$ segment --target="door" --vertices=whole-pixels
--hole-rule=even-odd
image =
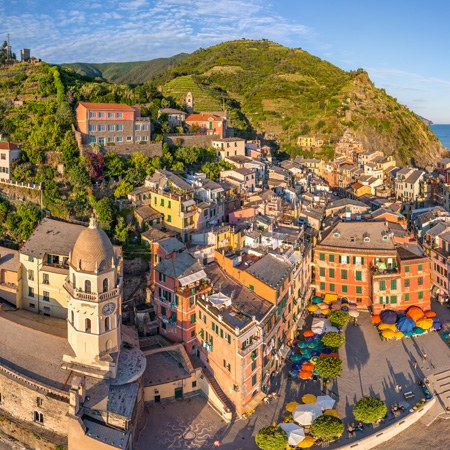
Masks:
[[[160,395],[155,395],[154,399],[155,403],[160,403]]]
[[[181,387],[177,387],[179,388],[175,388],[175,398],[176,400],[180,400],[183,399],[183,388]]]

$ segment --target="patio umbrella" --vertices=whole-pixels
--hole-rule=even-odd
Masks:
[[[413,331],[407,331],[409,332],[404,332],[405,337],[411,337],[413,335]]]
[[[344,304],[349,304],[349,301],[347,297],[342,297],[340,300],[341,303]]]
[[[318,307],[321,309],[325,309],[329,308],[329,304],[324,302],[322,302],[318,304]]]
[[[325,293],[324,301],[328,303],[332,303],[337,301],[338,299],[338,295],[336,294],[327,293],[326,295]]]
[[[278,425],[278,426],[285,431],[288,436],[288,445],[293,446],[297,446],[300,442],[304,440],[305,436],[305,433],[303,429],[296,424],[292,423],[282,423]]]
[[[425,316],[428,318],[432,318],[436,317],[436,312],[429,310],[430,311],[425,311]]]
[[[310,312],[315,312],[318,308],[319,307],[315,304],[310,304],[312,305],[308,305],[307,310]]]
[[[311,353],[311,357],[318,357],[320,355],[320,351],[318,350],[313,350]]]
[[[293,417],[294,421],[301,425],[305,426],[307,425],[311,425],[316,418],[322,415],[322,408],[315,404],[304,404],[296,408],[293,412]]]
[[[302,396],[302,402],[305,404],[312,404],[316,403],[316,396],[312,394],[306,394]]]
[[[292,365],[292,370],[298,371],[302,369],[303,364],[299,362],[297,362]]]
[[[411,318],[416,322],[421,319],[424,315],[423,311],[420,307],[416,306],[412,306],[407,309],[405,314],[406,316]]]
[[[298,362],[302,360],[303,358],[303,356],[299,354],[294,354],[289,358],[294,362]]]
[[[314,334],[315,333],[311,330],[307,330],[303,332],[303,335],[306,337],[312,337]]]
[[[323,301],[322,297],[316,296],[312,298],[312,303],[317,304],[322,302]]]
[[[343,307],[342,305],[340,309],[343,311],[347,312],[349,311],[349,307],[345,305]]]
[[[300,404],[297,402],[293,401],[286,404],[286,411],[290,412],[292,413]]]
[[[314,364],[310,362],[307,362],[302,365],[302,370],[311,371],[314,369]]]
[[[323,315],[328,316],[330,314],[331,310],[328,308],[326,309],[322,309],[321,312]]]
[[[395,337],[396,339],[400,339],[404,337],[405,336],[403,332],[399,331],[397,331],[396,330],[394,338]]]
[[[418,335],[424,334],[425,330],[421,328],[417,327],[415,327],[413,331],[413,334]]]
[[[450,337],[450,331],[447,331],[443,333],[444,340],[445,339],[449,339]]]
[[[331,306],[331,310],[339,310],[341,306],[341,305],[337,303],[333,303]]]
[[[397,328],[395,324],[380,323],[378,327],[379,330],[382,331],[388,330],[395,331],[397,330]]]
[[[322,350],[322,354],[328,355],[334,352],[330,349],[326,348]]]
[[[382,332],[382,336],[387,339],[390,339],[394,337],[395,336],[395,332],[391,330],[386,330]]]
[[[299,373],[300,378],[304,379],[308,379],[312,377],[312,371],[309,371],[301,370]]]
[[[379,315],[374,315],[371,317],[371,321],[373,324],[377,324],[381,322],[381,319]]]
[[[305,348],[307,345],[308,344],[304,341],[302,341],[297,344],[299,348]]]
[[[395,311],[387,309],[381,312],[380,315],[381,322],[388,324],[395,324],[397,320],[397,314]]]
[[[430,329],[433,325],[433,320],[430,318],[423,318],[416,322],[416,326],[421,328],[425,330]]]
[[[326,409],[325,411],[324,409],[323,415],[333,416],[334,417],[339,418],[339,414],[337,410],[333,409]]]
[[[403,333],[408,332],[413,330],[415,326],[415,323],[413,319],[405,316],[405,317],[400,318],[397,324],[397,329]]]
[[[305,340],[305,341],[307,345],[306,345],[308,348],[308,344],[312,342],[314,341],[312,340],[314,340],[312,336],[308,336],[310,337],[306,337]]]
[[[438,331],[441,330],[442,326],[442,324],[438,321],[434,322],[433,323],[433,329]]]
[[[349,311],[349,315],[354,318],[360,317],[358,316],[360,315],[359,311],[353,309]]]
[[[323,410],[324,409],[332,409],[334,406],[336,402],[335,401],[331,396],[327,395],[317,396],[316,404],[321,406]]]
[[[315,442],[314,438],[313,437],[308,435],[297,445],[297,448],[309,448],[313,446]]]

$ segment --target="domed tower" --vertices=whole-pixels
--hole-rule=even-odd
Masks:
[[[68,341],[72,349],[64,357],[65,367],[84,374],[104,378],[116,376],[120,345],[121,302],[122,294],[122,285],[118,268],[119,260],[116,256],[112,244],[104,231],[97,227],[95,219],[91,218],[89,227],[81,232],[74,246],[70,256],[69,275],[65,285],[69,297],[68,304]]]
[[[193,92],[188,92],[185,99],[186,107],[186,111],[190,114],[194,113],[194,97],[192,93]]]

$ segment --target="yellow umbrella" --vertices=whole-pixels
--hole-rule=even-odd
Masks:
[[[385,338],[389,339],[394,337],[395,336],[395,332],[391,330],[386,330],[382,332],[382,336]]]
[[[394,324],[389,324],[381,323],[378,327],[379,330],[381,331],[390,330],[394,332],[397,331],[396,325]]]
[[[395,338],[398,339],[402,339],[404,336],[403,332],[399,331],[395,332]]]
[[[289,412],[293,412],[300,404],[297,402],[293,401],[286,404],[286,410]]]
[[[309,304],[307,308],[309,312],[315,312],[318,308],[318,306],[314,304]]]
[[[306,394],[302,396],[302,402],[306,404],[314,404],[316,401],[316,396],[312,394]]]
[[[337,301],[338,299],[338,295],[336,294],[326,293],[323,301],[327,303],[332,303]]]
[[[416,322],[416,326],[425,330],[430,329],[433,325],[433,320],[429,318],[423,318]]]
[[[306,436],[297,446],[297,448],[309,448],[313,446],[314,444],[314,438],[311,436]]]
[[[330,313],[330,309],[326,308],[328,309],[323,309],[321,310],[321,314],[325,315],[329,315]]]
[[[325,415],[332,416],[338,418],[339,418],[339,414],[337,410],[333,409],[326,409],[328,410],[324,410],[323,414]]]

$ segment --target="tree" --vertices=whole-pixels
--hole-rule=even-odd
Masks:
[[[104,223],[110,223],[114,218],[115,208],[112,199],[108,197],[104,197],[95,203],[95,209],[99,222]]]
[[[317,371],[318,375],[325,379],[338,377],[342,372],[342,360],[337,357],[333,356],[321,356],[316,362],[315,367],[316,372]]]
[[[384,417],[387,413],[387,409],[386,404],[382,401],[375,397],[364,397],[354,404],[353,410],[353,414],[356,420],[361,421],[365,423],[373,423]]]
[[[129,229],[127,224],[124,218],[123,217],[119,217],[117,224],[114,231],[115,237],[117,241],[121,242],[122,245],[125,245],[127,241]]]
[[[35,205],[31,203],[27,202],[19,205],[17,209],[17,215],[20,221],[19,226],[19,236],[20,240],[25,241],[30,237],[40,218],[40,209]]]
[[[286,447],[288,441],[288,437],[285,431],[279,427],[269,426],[263,428],[259,430],[255,437],[255,441],[258,447],[263,450],[284,450]]]
[[[350,319],[349,313],[345,311],[339,310],[335,310],[330,313],[329,318],[330,321],[333,326],[340,328],[344,327],[348,322]]]
[[[315,419],[311,427],[311,433],[314,437],[319,438],[325,440],[330,440],[334,438],[339,437],[343,434],[344,430],[344,422],[340,419],[333,416],[323,415]]]
[[[104,171],[105,176],[109,178],[114,177],[118,177],[123,175],[126,169],[126,165],[122,159],[117,153],[113,152],[108,152],[104,157],[105,166]]]
[[[321,340],[322,342],[325,346],[333,349],[337,349],[344,345],[345,341],[345,336],[341,335],[340,333],[334,332],[328,332],[323,335],[323,336]]]
[[[126,180],[122,180],[117,186],[114,192],[114,196],[117,198],[121,198],[126,197],[128,193],[130,193],[133,189],[134,188],[132,184]]]

